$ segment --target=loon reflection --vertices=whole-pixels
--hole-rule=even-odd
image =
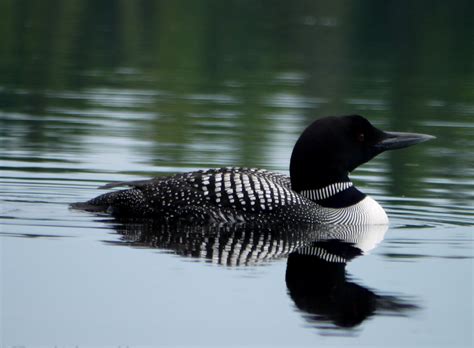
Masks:
[[[227,266],[237,266],[254,265],[267,262],[273,259],[288,257],[286,273],[286,283],[289,295],[297,307],[312,325],[324,328],[346,328],[353,327],[361,323],[367,318],[376,314],[402,315],[409,310],[415,309],[416,305],[396,297],[379,294],[351,280],[345,269],[347,263],[356,257],[365,254],[383,240],[387,225],[352,226],[336,225],[271,228],[247,225],[211,225],[200,227],[185,225],[165,225],[151,221],[120,220],[115,229],[121,236],[121,241],[117,243],[138,247],[158,248],[172,251],[179,255],[198,258],[211,262]]]
[[[415,309],[415,305],[394,296],[381,295],[351,280],[346,271],[346,264],[358,256],[363,255],[374,248],[383,238],[388,226],[335,226],[319,240],[315,240],[291,253],[288,258],[286,274],[286,281],[289,293],[295,304],[302,311],[307,313],[306,319],[316,326],[324,328],[330,328],[332,324],[345,328],[353,327],[361,323],[367,318],[377,313],[401,315],[408,310]]]

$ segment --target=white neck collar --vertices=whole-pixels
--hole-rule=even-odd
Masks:
[[[353,186],[353,183],[349,181],[350,182],[339,182],[331,184],[322,188],[310,190],[302,190],[301,195],[314,201],[324,200],[337,194],[338,193],[343,191]]]

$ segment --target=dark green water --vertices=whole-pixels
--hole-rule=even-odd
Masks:
[[[125,345],[176,346],[427,346],[469,347],[473,345],[474,107],[474,3],[470,1],[107,1],[5,1],[0,2],[0,212],[1,290],[0,345],[5,346]],[[68,203],[87,199],[101,193],[95,187],[110,181],[128,180],[204,168],[237,165],[287,172],[293,144],[304,127],[317,117],[355,113],[365,116],[382,129],[433,134],[438,139],[415,147],[382,155],[353,172],[353,182],[383,205],[391,220],[389,229],[371,244],[370,253],[347,264],[347,279],[382,299],[381,305],[355,325],[345,326],[319,308],[305,307],[284,278],[290,267],[284,252],[247,263],[224,263],[223,246],[217,259],[186,248],[197,241],[183,231],[162,232],[169,242],[144,241],[136,236],[147,231],[141,227],[126,229],[110,219],[69,210]],[[297,267],[300,277],[318,278],[311,266]],[[245,240],[246,231],[235,230],[232,238]],[[228,231],[219,231],[217,240],[225,245]],[[263,232],[255,232],[270,244],[274,242]]]

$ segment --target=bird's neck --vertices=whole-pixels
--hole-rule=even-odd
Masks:
[[[325,207],[338,208],[347,207],[358,203],[367,196],[357,189],[347,175],[341,175],[339,176],[334,176],[331,178],[325,178],[317,180],[317,177],[310,182],[294,183],[294,179],[292,176],[292,186],[293,190],[299,193],[303,196]]]
[[[347,207],[356,204],[367,196],[358,190],[353,184],[349,178],[349,171],[343,169],[334,161],[320,160],[319,158],[308,161],[301,155],[301,151],[294,151],[290,163],[290,174],[292,190],[321,205],[327,207],[336,208]],[[321,165],[321,163],[326,163],[326,165]]]
[[[337,182],[318,189],[313,189],[301,190],[300,194],[324,207],[341,208],[351,206],[358,203],[364,199],[366,195],[355,187],[351,181],[347,181],[343,182]]]

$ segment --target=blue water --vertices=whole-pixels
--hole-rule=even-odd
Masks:
[[[386,168],[387,157],[378,158],[354,173],[354,180],[383,205],[389,214],[391,223],[384,236],[372,244],[366,255],[347,262],[347,280],[371,291],[379,296],[391,297],[409,307],[402,310],[377,309],[354,327],[342,327],[326,316],[318,318],[297,306],[291,297],[285,280],[287,252],[266,258],[255,257],[253,262],[227,263],[219,252],[213,254],[187,252],[186,237],[172,245],[156,243],[124,235],[119,223],[108,217],[70,210],[67,203],[87,199],[99,193],[95,188],[109,180],[123,180],[147,177],[154,172],[158,174],[195,169],[184,161],[173,167],[147,166],[148,152],[133,152],[134,147],[145,149],[155,146],[154,142],[124,137],[122,132],[129,132],[135,120],[114,121],[101,139],[89,138],[81,153],[73,148],[58,151],[16,147],[6,151],[2,161],[2,226],[0,242],[2,247],[2,340],[4,345],[162,345],[181,346],[238,345],[261,346],[265,345],[302,346],[318,344],[343,345],[351,344],[409,346],[430,345],[468,346],[472,340],[473,247],[472,232],[471,178],[460,182],[442,177],[434,178],[424,173],[418,183],[424,190],[417,197],[389,195],[390,174]],[[288,134],[281,134],[279,146],[266,145],[265,152],[274,153],[274,159],[262,160],[262,168],[271,160],[277,170],[284,172],[292,142],[297,134],[296,127],[284,127],[285,120],[278,120]],[[457,201],[442,191],[451,192],[458,185],[469,199]],[[81,123],[87,126],[97,121],[78,115],[68,118],[68,122]],[[433,153],[437,144],[423,144],[423,155]],[[29,115],[7,115],[10,124]],[[13,126],[10,137],[16,137],[22,128]],[[56,127],[46,119],[44,126],[54,132]],[[196,145],[196,157],[190,153],[188,158],[197,158],[202,145]],[[319,278],[317,271],[306,276]]]
[[[351,2],[291,2],[254,5],[243,2],[188,4],[146,1],[138,2],[87,1],[54,3],[47,1],[41,3],[6,1],[0,12],[0,21],[8,30],[0,31],[0,271],[1,287],[0,346],[61,346],[316,346],[473,347],[474,125],[471,1],[401,4],[397,5]],[[361,113],[380,129],[434,134],[438,139],[409,148],[381,155],[352,173],[354,183],[384,206],[391,220],[387,231],[350,231],[341,237],[336,230],[254,230],[242,226],[171,228],[116,221],[107,216],[69,210],[69,203],[88,199],[104,192],[96,188],[108,182],[140,179],[161,175],[222,166],[251,166],[287,173],[290,155],[298,135],[316,117],[350,113]],[[320,256],[303,255],[302,246],[310,246],[345,259],[335,263]]]

